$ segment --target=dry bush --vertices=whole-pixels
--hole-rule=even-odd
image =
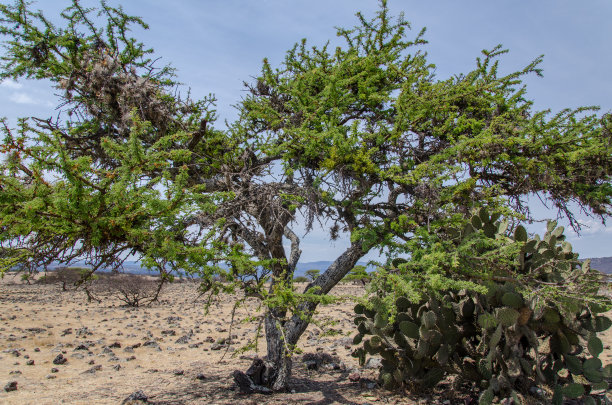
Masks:
[[[156,279],[142,275],[122,274],[100,274],[89,290],[93,297],[102,295],[111,296],[117,298],[129,306],[133,307],[137,307],[157,301],[165,279]]]
[[[70,285],[76,285],[87,281],[91,281],[91,277],[90,270],[86,268],[76,267],[59,267],[52,271],[48,272],[37,280],[37,283],[54,284],[60,284],[62,288],[62,291],[67,291],[67,287]]]

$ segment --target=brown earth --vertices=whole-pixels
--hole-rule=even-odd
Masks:
[[[243,395],[235,388],[230,374],[235,370],[246,370],[254,357],[265,355],[264,341],[260,338],[258,350],[240,351],[256,333],[258,323],[241,321],[258,313],[254,300],[236,309],[230,330],[233,304],[231,297],[223,297],[205,313],[205,297],[199,297],[194,282],[173,283],[164,289],[160,302],[147,307],[129,308],[116,299],[88,303],[82,291],[62,292],[58,285],[25,285],[8,275],[0,284],[0,404],[118,404],[135,391],[142,390],[153,404],[371,404],[378,403],[399,404],[464,403],[463,399],[444,386],[432,395],[392,394],[373,387],[377,370],[360,368],[356,360],[350,356],[352,337],[355,333],[352,318],[353,300],[347,297],[361,296],[363,290],[360,286],[345,284],[338,285],[331,293],[348,298],[340,302],[321,308],[317,316],[320,326],[311,325],[301,339],[299,347],[303,353],[325,353],[338,358],[316,370],[308,370],[300,355],[296,356],[291,393]],[[601,357],[604,363],[612,362],[612,330],[608,330],[603,337],[606,348]],[[17,391],[6,392],[3,388],[9,381],[17,381]],[[54,359],[61,354],[67,361],[63,364],[53,364]],[[349,374],[360,374],[360,381],[351,382]],[[217,343],[229,337],[232,341],[229,346]]]

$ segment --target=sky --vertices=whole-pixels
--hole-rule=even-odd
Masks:
[[[426,26],[425,38],[429,43],[423,47],[436,67],[436,76],[441,79],[473,69],[482,49],[491,49],[498,44],[511,51],[500,60],[501,73],[518,70],[543,53],[543,78],[527,77],[528,98],[533,100],[536,109],[550,109],[555,112],[563,108],[590,105],[601,106],[601,113],[612,111],[612,79],[608,71],[612,63],[612,2],[605,0],[574,1],[566,0],[513,1],[505,0],[435,0],[388,0],[393,16],[404,11],[405,19],[411,22],[414,36]],[[187,0],[171,2],[164,0],[129,0],[122,5],[127,13],[140,16],[150,25],[149,31],[135,30],[134,36],[154,48],[162,63],[170,63],[177,69],[178,79],[191,89],[192,97],[197,99],[212,93],[218,98],[219,128],[236,117],[235,106],[244,94],[243,83],[258,75],[263,58],[267,57],[274,66],[279,66],[287,50],[305,37],[310,45],[322,45],[330,39],[332,46],[341,45],[333,27],[351,27],[358,23],[354,13],[361,10],[367,18],[373,16],[378,7],[377,0],[257,0]],[[44,83],[20,80],[0,82],[0,114],[12,120],[24,116],[48,117],[55,114],[53,91]],[[580,235],[567,231],[568,239],[583,258],[612,256],[612,225],[604,226],[596,219],[580,214],[579,218],[586,225]],[[346,240],[331,242],[325,229],[316,229],[302,240],[302,261],[333,260],[346,244]],[[65,0],[41,0],[34,5],[51,18],[69,3]],[[531,198],[537,216],[542,219],[556,215]],[[543,233],[545,224],[537,223],[528,227],[531,232]],[[80,0],[83,5],[96,5],[93,1]],[[118,5],[116,0],[107,0],[110,5]]]

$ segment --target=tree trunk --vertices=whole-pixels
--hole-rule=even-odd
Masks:
[[[275,391],[283,391],[288,389],[290,384],[292,360],[291,359],[292,351],[309,324],[311,316],[313,315],[318,304],[314,302],[305,302],[298,307],[299,313],[293,314],[289,319],[283,322],[286,312],[270,308],[265,320],[267,349],[268,351],[266,359],[274,369],[273,378],[268,387]],[[326,294],[354,267],[357,262],[365,253],[359,244],[350,247],[330,265],[328,269],[307,286],[306,291],[310,290],[316,294],[321,295]]]
[[[279,311],[274,309],[270,309],[265,319],[266,338],[267,348],[267,354],[266,359],[274,368],[273,376],[273,381],[271,381],[270,388],[275,391],[284,391],[288,390],[291,376],[291,369],[292,365],[290,347],[290,342],[286,342],[284,338],[283,327],[280,321],[285,315],[284,311]]]

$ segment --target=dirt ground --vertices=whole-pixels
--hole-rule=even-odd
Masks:
[[[256,313],[255,302],[236,309],[233,326],[229,327],[233,305],[233,299],[225,296],[205,314],[203,297],[198,297],[195,282],[172,283],[163,291],[160,302],[147,307],[129,308],[116,299],[88,303],[83,291],[62,292],[58,285],[26,285],[7,275],[0,283],[0,389],[13,380],[17,382],[17,390],[9,392],[0,391],[0,404],[118,404],[135,391],[141,390],[153,404],[356,404],[393,404],[466,403],[444,387],[433,397],[416,397],[409,394],[390,394],[375,387],[376,369],[360,368],[356,360],[350,356],[352,337],[355,333],[352,318],[354,302],[350,299],[321,308],[317,317],[323,328],[311,325],[301,339],[299,347],[303,353],[325,353],[338,358],[314,370],[309,370],[299,354],[294,360],[293,392],[270,395],[243,395],[235,388],[230,374],[235,370],[246,370],[254,357],[265,355],[264,341],[260,339],[259,350],[239,351],[254,335],[258,323],[240,321]],[[358,285],[340,284],[332,293],[342,296],[359,296],[363,291]],[[612,362],[612,330],[607,330],[604,339],[605,350],[601,357],[604,364]],[[352,381],[356,373],[360,376],[360,381]],[[223,344],[229,337],[231,345]]]

